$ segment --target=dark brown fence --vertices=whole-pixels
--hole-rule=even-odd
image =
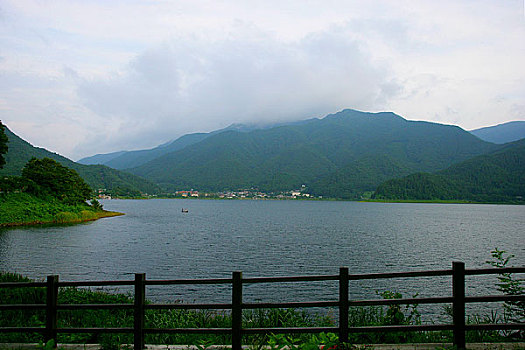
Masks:
[[[525,295],[516,295],[465,296],[465,276],[511,273],[525,273],[525,267],[477,269],[466,270],[463,262],[453,262],[451,270],[441,270],[389,273],[349,274],[348,267],[341,267],[338,275],[244,278],[241,272],[233,272],[232,278],[217,279],[159,280],[146,280],[145,274],[136,274],[134,281],[59,282],[59,276],[47,276],[47,282],[22,282],[0,283],[0,288],[43,287],[47,289],[47,304],[30,304],[0,305],[0,310],[46,310],[46,327],[0,327],[0,333],[15,332],[34,332],[44,334],[45,339],[56,339],[58,333],[133,333],[135,350],[144,348],[144,334],[155,333],[175,333],[232,334],[232,348],[236,350],[241,349],[242,336],[250,334],[291,333],[314,333],[329,332],[338,333],[341,342],[347,342],[350,333],[382,332],[437,331],[449,330],[453,332],[453,343],[459,349],[465,349],[465,332],[469,330],[525,330],[525,323],[465,324],[465,304],[512,301],[525,301]],[[349,306],[392,305],[401,305],[416,304],[452,304],[453,324],[396,325],[392,326],[348,327]],[[355,280],[430,277],[435,276],[452,276],[452,297],[438,297],[372,300],[348,300],[349,281]],[[335,301],[319,301],[268,303],[243,303],[243,284],[286,282],[312,282],[314,281],[339,281],[339,298]],[[309,308],[330,307],[338,308],[339,319],[338,327],[266,328],[242,328],[242,309],[279,308]],[[223,304],[146,304],[145,291],[146,286],[159,285],[181,285],[184,284],[192,285],[201,284],[232,284],[232,302]],[[146,309],[224,309],[231,310],[232,328],[191,328],[157,329],[145,327],[145,313]],[[80,310],[83,309],[134,309],[134,328],[57,328],[58,310]],[[59,287],[125,286],[134,286],[134,304],[57,304]]]

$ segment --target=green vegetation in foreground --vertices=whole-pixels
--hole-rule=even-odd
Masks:
[[[96,200],[91,200],[91,205],[87,204],[92,195],[92,191],[80,176],[74,171],[49,158],[38,159],[33,158],[24,166],[21,177],[5,177],[0,179],[0,226],[12,226],[49,223],[74,223],[93,220],[103,217],[119,215],[118,213],[103,211],[100,203]]]
[[[230,313],[206,310],[146,310],[146,328],[231,328],[231,318]],[[296,309],[260,309],[243,311],[243,328],[272,327],[315,327],[336,326],[332,310],[323,316],[315,315]],[[350,327],[389,325],[414,325],[421,324],[421,316],[417,305],[394,305],[387,307],[351,307],[349,311],[349,323]],[[133,310],[59,310],[58,327],[133,327]],[[318,349],[320,344],[335,345],[338,341],[337,334],[323,333],[315,335],[246,335],[243,339],[243,343],[255,346],[268,345],[273,349],[283,349],[286,345],[290,349]],[[408,343],[439,343],[452,342],[452,334],[449,330],[437,332],[408,332],[351,334],[349,339],[352,344]],[[58,296],[58,304],[88,304],[133,303],[133,298],[127,295],[73,288],[60,288]],[[171,344],[198,345],[201,349],[213,344],[231,344],[230,335],[168,334],[146,334],[146,344]],[[96,334],[59,334],[57,343],[101,343],[105,349],[116,349],[121,344],[133,344],[133,336],[122,334]],[[29,311],[0,310],[0,327],[42,327],[45,323],[45,314],[43,310]],[[46,299],[45,288],[0,288],[0,304],[44,304]],[[493,313],[489,315],[471,316],[466,321],[470,323],[492,323],[523,322],[525,306],[523,302],[504,303],[504,310],[502,314]],[[523,332],[507,331],[469,331],[466,335],[467,342],[505,342],[524,341]],[[497,285],[499,290],[506,295],[524,295],[523,280],[515,279],[509,274],[502,274]],[[42,342],[42,336],[38,334],[16,333],[0,333],[0,342]],[[506,267],[513,256],[497,249],[492,252],[493,260],[486,262],[497,268]],[[31,282],[28,278],[13,273],[0,273],[0,282]],[[400,293],[386,291],[376,294],[385,299],[394,299],[403,298]]]

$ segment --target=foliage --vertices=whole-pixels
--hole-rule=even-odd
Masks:
[[[6,177],[0,177],[0,193],[4,195],[8,193],[25,192],[32,192],[37,191],[38,186],[32,181],[26,178],[21,177],[17,176],[8,176]]]
[[[0,169],[3,168],[4,164],[6,163],[5,159],[3,155],[7,153],[8,149],[8,140],[7,135],[6,135],[4,130],[5,128],[1,121],[0,122]]]
[[[22,171],[22,177],[32,181],[39,186],[39,190],[34,190],[34,194],[40,196],[45,195],[49,195],[67,204],[77,204],[82,203],[91,197],[92,190],[75,171],[64,166],[52,159],[48,158],[39,159],[33,158],[25,165]]]
[[[44,344],[42,340],[40,340],[38,346],[37,344],[37,349],[42,350],[52,350],[56,349],[55,342],[53,339],[51,339],[45,343]]]
[[[459,197],[456,193],[455,189],[451,188],[451,184],[444,178],[438,175],[423,173],[417,173],[405,177],[401,179],[390,180],[380,185],[375,192],[372,198],[379,199],[419,200],[444,200]]]
[[[404,311],[401,305],[396,304],[389,305],[383,318],[383,324],[390,325],[398,325],[421,324],[421,315],[418,309],[418,304],[409,304],[405,306]],[[376,291],[376,293],[384,299],[402,299],[402,294],[398,292],[386,291],[380,292]],[[416,298],[418,294],[417,293],[411,297]]]
[[[506,295],[518,296],[525,295],[525,284],[523,279],[514,278],[511,273],[503,273],[498,276],[499,283],[496,284],[499,291]],[[512,322],[523,323],[525,322],[525,301],[508,301],[503,304],[508,317]],[[491,252],[493,260],[487,261],[487,263],[494,267],[501,268],[510,267],[508,265],[511,259],[516,256],[507,253],[506,251],[496,248]]]
[[[323,349],[336,349],[340,343],[337,335],[333,333],[323,333],[316,334],[301,338],[282,334],[271,335],[266,343],[271,350],[297,349],[310,350],[319,350],[320,346]]]

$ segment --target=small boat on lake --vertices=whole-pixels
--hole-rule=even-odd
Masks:
[[[189,212],[188,209],[186,209],[182,208],[182,213],[188,213]]]

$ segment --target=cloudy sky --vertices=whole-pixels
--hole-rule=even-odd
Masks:
[[[269,123],[319,117],[347,108],[369,111],[392,111],[406,118],[458,125],[467,130],[525,118],[525,13],[523,0],[411,0],[401,0],[237,1],[59,0],[0,0],[0,120],[21,137],[32,143],[76,160],[93,154],[153,147],[187,133],[212,131],[236,123]]]

